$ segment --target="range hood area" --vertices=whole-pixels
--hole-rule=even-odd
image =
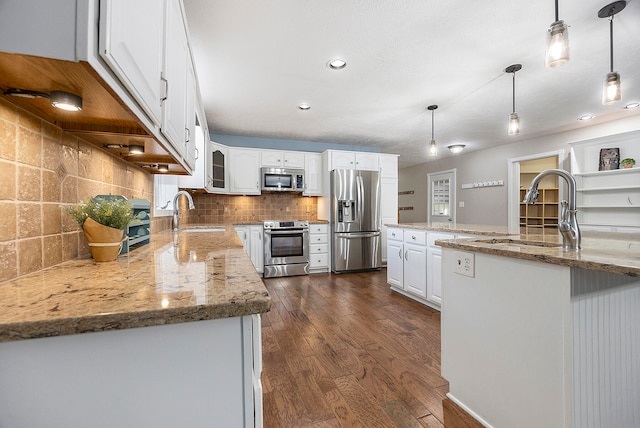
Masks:
[[[43,0],[31,0],[27,2],[7,2],[0,5],[0,98],[126,161],[144,168],[151,173],[192,174],[195,161],[195,132],[196,116],[204,117],[199,109],[200,99],[181,2],[129,2],[122,0],[61,0],[54,2]],[[66,111],[53,107],[50,99],[59,90],[82,98],[81,111]]]

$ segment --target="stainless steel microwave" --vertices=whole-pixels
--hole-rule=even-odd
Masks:
[[[304,169],[275,168],[271,167],[263,167],[261,170],[261,189],[264,191],[283,191],[302,192],[304,189]]]

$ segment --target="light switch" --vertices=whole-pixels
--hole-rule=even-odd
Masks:
[[[468,252],[456,251],[454,254],[454,271],[455,273],[473,278],[475,277],[475,254]]]

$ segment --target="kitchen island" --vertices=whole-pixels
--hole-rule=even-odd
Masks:
[[[22,427],[45,426],[53,427],[174,426],[256,426],[261,424],[261,383],[260,314],[270,310],[271,300],[232,226],[228,225],[216,231],[161,232],[152,235],[150,244],[120,256],[115,262],[97,263],[90,259],[70,261],[0,285],[0,426]]]
[[[530,230],[520,235],[436,241],[442,248],[442,374],[449,382],[450,389],[445,402],[445,423],[460,408],[487,427],[638,427],[640,422],[640,360],[637,355],[640,344],[640,241],[639,235],[584,233],[580,251],[562,250],[558,233],[539,235]]]

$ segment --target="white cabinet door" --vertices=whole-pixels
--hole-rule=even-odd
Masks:
[[[173,199],[178,190],[178,176],[172,175],[155,174],[154,177],[154,204],[153,217],[169,216],[172,215],[173,205]]]
[[[250,257],[252,262],[258,273],[263,273],[264,267],[264,257],[263,234],[263,226],[251,225],[253,226],[249,226],[250,246]]]
[[[173,144],[184,159],[186,138],[185,125],[185,111],[187,96],[187,62],[190,57],[180,4],[178,1],[168,1],[167,5],[165,37],[165,58],[163,70],[163,78],[165,82],[165,92],[162,110],[162,132]]]
[[[228,147],[217,143],[212,142],[209,144],[210,150],[207,155],[209,159],[210,169],[208,173],[209,178],[207,182],[207,191],[211,193],[225,194],[229,193],[230,186],[229,171],[229,151]]]
[[[426,299],[438,305],[442,305],[442,251],[440,247],[428,247],[427,252],[428,261],[427,262],[427,294]]]
[[[356,166],[355,161],[355,153],[350,151],[336,151],[332,150],[327,154],[329,155],[328,170],[330,171],[336,169],[355,169]]]
[[[398,155],[392,154],[379,154],[379,166],[381,174],[381,179],[387,178],[394,179],[398,179]]]
[[[261,167],[282,167],[283,161],[283,152],[279,151],[269,150],[260,150],[261,160]]]
[[[185,131],[186,135],[185,146],[185,161],[190,168],[194,170],[196,158],[196,116],[197,88],[195,71],[189,54],[187,59],[186,88],[185,113]],[[198,155],[204,155],[204,151],[199,151]]]
[[[164,1],[150,0],[129,1],[125,0],[102,0],[100,4],[100,26],[99,49],[100,55],[136,100],[155,125],[160,125],[162,88],[161,77],[163,62],[163,42],[165,7]]]
[[[260,152],[253,149],[229,148],[229,164],[230,194],[257,195],[261,193],[260,186]]]
[[[403,243],[400,241],[395,241],[387,238],[387,282],[391,285],[403,289],[403,270],[404,252]]]
[[[321,154],[309,153],[305,153],[304,156],[305,184],[305,189],[302,195],[309,196],[321,196],[323,188],[322,183],[323,183],[322,156]]]
[[[426,299],[427,277],[427,247],[425,246],[404,243],[404,267],[403,271],[404,287],[405,290]]]
[[[261,167],[275,167],[288,168],[303,169],[305,165],[304,152],[293,152],[269,150],[261,150]]]
[[[356,169],[360,170],[379,171],[379,153],[355,152]]]
[[[248,226],[234,226],[234,228],[236,232],[242,243],[244,249],[246,253],[250,256],[250,246],[249,248],[250,238],[248,228]]]
[[[209,144],[208,140],[208,136],[205,135],[205,130],[199,126],[196,126],[193,137],[195,141],[194,150],[198,155],[197,159],[194,159],[194,162],[192,174],[188,176],[187,175],[179,176],[178,181],[179,187],[183,188],[202,189],[207,187],[207,180],[210,179],[210,168],[207,167],[207,160],[210,156],[207,156],[207,149]]]

